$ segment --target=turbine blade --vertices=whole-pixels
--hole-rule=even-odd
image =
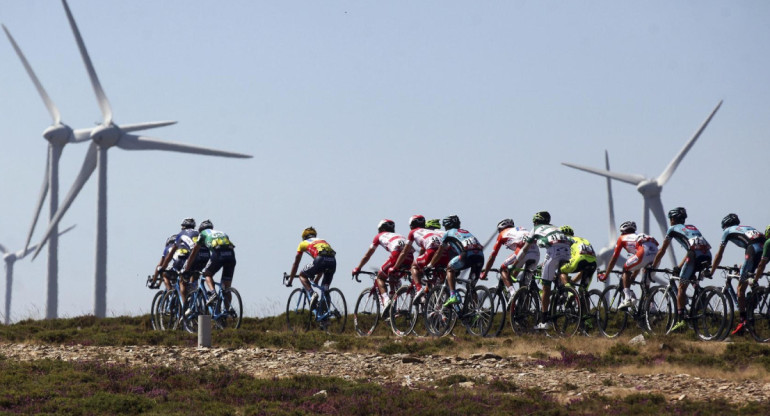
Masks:
[[[89,140],[92,132],[95,129],[91,128],[88,128],[84,129],[78,129],[73,131],[73,138],[72,143],[77,143]]]
[[[16,253],[17,257],[18,261],[19,260],[25,257],[30,253],[36,250],[41,244],[42,243],[39,243],[22,250],[20,250]],[[73,225],[60,232],[59,231],[58,235],[61,236],[66,233],[73,229],[77,225]]]
[[[151,122],[134,124],[124,125],[118,126],[122,131],[127,133],[130,132],[140,131],[150,129],[162,127],[172,125],[177,123],[177,121],[162,121],[158,122]]]
[[[606,179],[607,187],[608,200],[609,210],[609,234],[610,244],[614,244],[617,239],[617,233],[615,219],[614,207],[614,203],[611,184],[611,180],[608,176]],[[606,171],[610,172],[610,166],[608,154],[608,150],[605,150],[605,161]]]
[[[30,77],[45,105],[53,119],[53,124],[58,125],[61,121],[61,116],[58,109],[48,95],[19,47],[5,25],[2,25],[3,29],[20,59],[26,71]]]
[[[206,155],[239,158],[252,158],[253,156],[245,154],[218,150],[178,143],[147,137],[128,134],[123,134],[116,145],[125,150],[159,150]]]
[[[37,257],[49,238],[52,230],[60,221],[88,180],[96,168],[97,162],[97,146],[93,141],[89,148],[80,171],[66,197],[60,204],[59,208],[54,216],[51,220],[45,233],[33,255],[33,260]]]
[[[659,196],[648,199],[647,205],[650,210],[653,214],[661,229],[662,235],[665,235],[668,228],[667,225],[667,217],[661,200]]]
[[[28,249],[35,228],[46,196],[48,194],[49,184],[50,158],[50,153],[49,151],[46,163],[45,174],[43,182],[34,213],[33,218],[24,247]]]
[[[498,234],[498,232],[496,231],[494,232],[493,232],[483,246],[483,249],[486,249],[487,247],[491,242],[495,240],[495,238]]]
[[[4,245],[0,244],[0,253],[4,254],[8,252],[7,248]]]
[[[684,146],[656,180],[659,186],[663,186],[670,178],[686,154],[694,144],[720,107],[721,107],[723,101],[721,99],[718,104],[702,124],[692,137]]]
[[[70,10],[66,0],[62,0],[63,5],[83,60],[90,78],[101,112],[102,112],[104,124],[108,125],[112,123],[112,112],[110,104],[103,90],[87,51],[81,35]]]
[[[569,167],[591,173],[625,182],[630,184],[637,185],[646,179],[643,176],[634,174],[626,174],[620,173],[588,167],[580,165],[563,162],[562,164]]]

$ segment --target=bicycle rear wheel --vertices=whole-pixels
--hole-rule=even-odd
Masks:
[[[162,299],[165,294],[165,290],[158,290],[153,297],[151,304],[150,313],[151,326],[153,330],[161,330],[159,317],[158,313],[159,309],[159,304],[161,303]]]
[[[426,303],[425,318],[426,325],[429,333],[434,336],[443,336],[452,331],[456,318],[456,314],[454,308],[450,306],[445,308],[443,305],[449,297],[449,288],[443,286],[435,286],[429,293],[428,298]]]
[[[417,320],[416,310],[413,306],[413,302],[415,294],[414,289],[409,285],[404,285],[397,290],[389,311],[391,329],[396,336],[405,336],[412,332]]]
[[[747,319],[750,321],[749,330],[754,339],[759,342],[766,342],[770,341],[770,291],[766,288],[758,288],[747,295]]]
[[[537,291],[533,291],[526,287],[522,287],[516,291],[511,301],[510,312],[510,321],[513,332],[518,335],[530,334],[536,332],[534,328],[539,323],[541,312],[539,295]]]
[[[735,322],[736,312],[735,310],[737,306],[734,302],[731,296],[727,293],[722,292],[724,295],[726,301],[727,311],[727,321],[725,326],[721,332],[717,335],[716,340],[722,341],[727,338],[731,331],[735,326]]]
[[[491,294],[492,292],[494,308],[492,314],[492,327],[491,331],[492,336],[499,336],[502,332],[506,324],[507,318],[509,314],[509,307],[511,299],[511,296],[506,288],[489,289]]]
[[[494,307],[493,298],[487,287],[479,285],[474,287],[473,291],[467,295],[465,303],[465,308],[463,312],[463,317],[462,321],[468,333],[478,336],[486,336],[492,325],[492,316]]]
[[[703,340],[713,340],[717,338],[724,329],[727,322],[727,301],[724,294],[718,289],[714,287],[705,287],[699,294],[696,300],[697,307],[695,312],[690,314],[694,318],[694,329],[699,338]]]
[[[335,287],[328,290],[328,298],[322,303],[326,310],[327,318],[320,323],[321,327],[328,333],[343,333],[345,328],[347,317],[347,310],[346,301],[341,291]]]
[[[582,309],[579,294],[573,287],[560,287],[552,301],[551,306],[551,317],[554,329],[556,335],[563,337],[570,337],[576,334],[581,327],[582,315]]]
[[[182,320],[184,329],[190,333],[198,333],[198,316],[206,312],[206,308],[205,304],[206,300],[206,292],[199,288],[196,292],[188,296],[187,308],[191,310],[191,314],[186,314],[186,311],[182,311]]]
[[[180,319],[183,315],[184,311],[181,311],[181,303],[175,290],[173,290],[165,293],[158,307],[158,316],[161,330],[174,330],[179,328]]]
[[[368,336],[372,334],[376,328],[379,320],[380,310],[380,303],[377,291],[371,288],[367,288],[361,292],[357,300],[354,312],[354,325],[356,332],[359,336]]]
[[[297,288],[292,291],[288,299],[286,310],[287,326],[289,331],[295,332],[302,331],[307,331],[310,327],[311,319],[313,319],[312,313],[309,309],[309,301],[303,288]]]
[[[214,309],[214,314],[216,326],[221,329],[228,328],[238,329],[241,325],[243,312],[242,307],[242,300],[238,291],[233,286],[222,290],[221,295],[216,302]]]
[[[610,338],[616,337],[622,333],[627,325],[628,315],[625,311],[619,309],[619,306],[623,299],[623,293],[621,288],[617,285],[610,285],[602,292],[600,301],[601,301],[598,312],[598,316],[599,330],[605,337]]]
[[[673,324],[676,316],[676,299],[672,293],[664,286],[656,286],[650,289],[648,297],[645,300],[644,310],[647,329],[653,334],[666,334]]]
[[[586,291],[582,288],[580,291],[584,301],[583,309],[582,329],[586,336],[594,336],[600,333],[598,320],[599,310],[601,305],[602,293],[599,289],[594,289]]]

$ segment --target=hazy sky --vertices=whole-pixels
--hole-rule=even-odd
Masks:
[[[338,252],[338,270],[334,283],[346,294],[349,312],[364,285],[351,282],[350,271],[365,253],[381,218],[394,218],[399,232],[408,233],[407,218],[416,212],[430,218],[458,214],[466,228],[486,240],[499,220],[508,216],[528,227],[534,211],[550,210],[555,224],[568,224],[599,248],[608,243],[605,180],[561,165],[564,161],[602,167],[606,148],[614,170],[657,177],[721,99],[725,103],[664,188],[662,198],[666,210],[682,204],[715,249],[721,234],[719,222],[727,212],[737,212],[744,223],[762,229],[770,222],[764,179],[770,147],[770,3],[763,1],[571,1],[460,2],[456,1],[124,1],[70,0],[70,5],[118,124],[172,119],[177,125],[146,132],[149,136],[255,155],[253,159],[238,160],[159,152],[129,152],[113,147],[109,155],[108,315],[147,313],[152,293],[143,284],[160,257],[164,242],[186,216],[210,220],[234,240],[238,262],[234,284],[242,292],[247,316],[283,312],[289,291],[281,285],[281,274],[290,268],[302,229],[313,224]],[[47,145],[41,134],[52,120],[5,36],[0,39],[0,167],[0,242],[14,250],[23,245],[44,171]],[[102,118],[62,6],[57,0],[0,1],[0,19],[13,34],[68,125],[77,128],[92,126]],[[94,175],[61,223],[78,227],[60,240],[60,317],[93,312],[96,191]],[[45,306],[45,252],[33,262],[16,262],[12,320],[42,317]],[[631,185],[614,182],[617,221],[641,219],[642,198]],[[82,163],[88,143],[67,145],[61,161],[61,195],[63,199]],[[727,247],[725,265],[743,260],[740,248]],[[380,248],[369,264],[378,267],[386,257]]]

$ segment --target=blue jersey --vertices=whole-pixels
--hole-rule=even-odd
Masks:
[[[692,225],[676,224],[669,228],[666,233],[665,239],[670,240],[672,239],[678,242],[688,251],[703,251],[708,252],[712,248],[696,227]]]
[[[764,244],[764,237],[762,233],[753,227],[740,225],[732,226],[725,229],[722,236],[721,243],[722,247],[726,245],[728,241],[731,241],[740,247],[745,248],[750,245],[758,243],[759,244]]]
[[[189,253],[192,249],[197,241],[199,234],[199,232],[193,229],[183,229],[177,236],[175,243],[178,252],[182,252],[179,254],[185,254]]]
[[[174,243],[169,243],[171,244],[167,244],[164,249],[163,252],[162,258],[165,258],[172,247],[173,247]]]
[[[448,246],[454,250],[454,252],[459,254],[464,252],[477,251],[482,251],[483,247],[475,237],[465,229],[451,229],[446,232],[441,241],[441,245]]]

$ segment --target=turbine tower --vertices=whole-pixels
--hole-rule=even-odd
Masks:
[[[69,126],[63,123],[60,112],[48,95],[17,43],[6,27],[1,25],[26,71],[37,90],[53,120],[53,125],[49,126],[43,133],[43,137],[48,141],[47,158],[45,174],[24,248],[28,249],[41,211],[47,195],[49,203],[49,221],[54,217],[59,205],[59,161],[65,145],[69,143],[76,143],[89,140],[93,128],[80,129],[74,130]],[[46,288],[46,319],[55,319],[58,313],[58,226],[52,229],[48,243],[47,257]],[[127,130],[134,131],[173,124],[176,122],[154,122],[141,125],[125,126]]]
[[[621,173],[568,163],[562,163],[563,165],[634,185],[643,197],[643,215],[642,228],[644,233],[650,234],[649,215],[651,210],[659,224],[662,234],[665,235],[668,225],[667,217],[660,196],[664,185],[670,178],[679,164],[709,123],[722,104],[721,99],[714,109],[691,138],[657,178],[647,178],[638,174],[629,174]],[[669,251],[673,262],[677,263],[672,251]]]
[[[40,246],[35,252],[33,258],[37,256],[52,232],[52,228],[59,222],[94,171],[97,170],[97,229],[96,240],[94,316],[106,317],[107,217],[107,152],[112,146],[125,150],[159,150],[215,156],[242,158],[252,158],[248,155],[166,141],[148,137],[129,134],[129,130],[114,123],[112,109],[98,78],[74,19],[66,1],[62,2],[97,99],[104,121],[91,131],[90,138],[92,140],[80,171],[71,188],[54,217],[49,224]]]
[[[3,254],[3,260],[5,264],[6,283],[5,298],[4,321],[6,325],[10,323],[13,275],[13,268],[16,261],[22,259],[31,252],[37,248],[37,245],[24,248],[15,252],[9,252],[7,248],[0,243],[0,254]],[[72,225],[57,235],[60,236],[74,228],[76,226]]]

